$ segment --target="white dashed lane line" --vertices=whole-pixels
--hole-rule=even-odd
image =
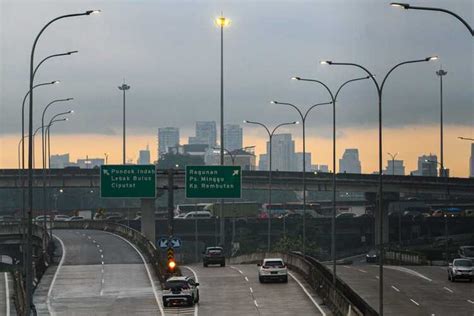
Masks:
[[[442,288],[451,293],[455,292],[454,291],[446,287]]]
[[[368,272],[362,269],[356,269],[359,271],[363,273],[367,273]]]
[[[247,276],[245,276],[245,279],[248,283],[249,280]]]
[[[409,300],[415,304],[415,305],[419,306],[420,304],[414,300],[412,299]]]
[[[400,292],[400,290],[394,286],[393,285],[391,286],[395,291]]]
[[[257,308],[259,307],[257,302],[258,301],[254,300],[254,303]]]
[[[474,304],[474,301],[470,300],[467,300],[469,303]]]
[[[250,292],[253,293],[253,290],[251,286],[250,288]]]

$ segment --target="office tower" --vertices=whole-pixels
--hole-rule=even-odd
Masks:
[[[243,134],[242,129],[239,125],[233,124],[226,124],[224,127],[224,143],[225,149],[231,151],[242,148],[243,146]]]
[[[179,128],[173,127],[166,127],[162,128],[158,128],[158,159],[160,159],[162,155],[168,153],[170,147],[178,147],[179,145],[180,139],[179,132]]]
[[[296,155],[295,156],[293,170],[296,171],[302,172],[303,170],[303,152],[298,152],[294,154]],[[306,169],[305,167],[306,172],[310,172],[311,170],[311,153],[307,152],[306,151],[306,156],[305,161]]]
[[[216,121],[196,121],[196,127],[195,136],[189,137],[188,142],[190,145],[199,144],[201,145],[204,144],[208,145],[211,148],[216,146],[217,133],[216,132]]]
[[[277,134],[273,135],[272,142],[272,170],[286,171],[290,171],[294,170],[295,150],[295,144],[292,139],[292,135],[288,133],[284,134]],[[270,144],[271,143],[267,142],[267,155],[270,150]]]
[[[387,166],[385,170],[384,174],[389,175],[405,175],[405,166],[403,165],[404,161],[402,160],[393,160],[389,159],[391,160],[387,160]]]
[[[57,155],[51,155],[50,160],[50,168],[63,168],[69,165],[70,164],[69,157],[69,153],[65,153],[67,154]]]
[[[351,173],[360,174],[361,172],[361,164],[359,160],[359,156],[358,149],[346,149],[343,155],[342,159],[339,159],[339,172],[342,173]]]
[[[137,161],[137,164],[141,165],[142,164],[150,164],[150,154],[149,147],[147,144],[147,148],[144,150],[140,150],[139,153],[139,157]]]

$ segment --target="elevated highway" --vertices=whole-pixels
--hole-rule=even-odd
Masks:
[[[459,196],[474,196],[474,178],[447,178],[412,176],[400,176],[384,175],[384,192],[396,192],[408,194],[427,194]],[[95,188],[100,186],[100,178],[99,169],[92,169],[67,168],[63,169],[49,169],[48,184],[54,188]],[[377,192],[378,182],[378,175],[358,174],[337,174],[337,183],[338,191],[353,192]],[[302,190],[302,172],[290,172],[274,171],[272,174],[274,190]],[[243,189],[251,190],[266,189],[268,185],[268,171],[243,171]],[[306,178],[308,191],[332,191],[332,173],[307,173]],[[1,169],[0,174],[0,189],[13,189],[21,187],[17,169]],[[168,185],[167,170],[157,170],[157,189],[162,189]],[[184,170],[174,170],[174,183],[177,187],[184,188]],[[33,187],[42,188],[42,173],[39,169],[34,171]]]

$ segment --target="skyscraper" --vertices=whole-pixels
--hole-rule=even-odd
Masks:
[[[471,144],[471,148],[470,165],[470,177],[473,177],[474,179],[474,143]]]
[[[432,154],[429,155],[423,155],[419,157],[418,158],[418,168],[419,169],[412,173],[415,175],[424,176],[431,176],[436,177],[437,175],[437,169],[438,165],[437,160],[437,156]]]
[[[242,148],[243,146],[243,134],[242,129],[239,125],[233,124],[226,124],[224,127],[224,143],[225,149],[231,151]]]
[[[150,164],[150,154],[149,147],[148,144],[145,150],[140,150],[139,153],[139,157],[137,161],[137,164],[141,165],[142,164]]]
[[[211,147],[215,147],[217,138],[216,127],[216,121],[196,121],[196,136],[189,137],[188,142],[190,144],[205,144]]]
[[[285,134],[275,134],[272,139],[272,170],[289,171],[294,170],[295,150],[295,144],[290,133]],[[267,142],[267,155],[270,150],[270,144],[271,143]]]
[[[50,162],[51,165],[50,168],[63,168],[69,165],[70,163],[69,158],[70,160],[69,153],[65,153],[67,154],[59,155],[51,155]]]
[[[342,159],[339,159],[339,172],[342,173],[353,173],[360,174],[361,172],[361,164],[359,160],[359,156],[358,149],[346,149],[343,155]]]
[[[302,172],[303,170],[303,152],[297,152],[296,154],[295,152],[294,167],[293,165],[294,169],[292,170]],[[311,153],[307,152],[306,153],[305,157],[306,156],[305,162],[306,168],[304,169],[308,172],[309,171],[311,171]]]
[[[169,148],[171,147],[175,147],[179,146],[180,139],[179,134],[179,128],[173,127],[166,127],[162,128],[158,128],[158,159],[164,154],[168,153]]]
[[[391,160],[387,160],[387,166],[385,170],[384,174],[389,175],[405,175],[405,167],[403,164],[403,160],[393,160],[389,159]]]

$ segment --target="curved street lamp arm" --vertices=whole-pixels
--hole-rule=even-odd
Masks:
[[[305,117],[301,111],[296,105],[290,103],[275,101],[270,102],[273,104],[287,105],[293,107],[299,114],[302,120],[303,121],[304,121]]]
[[[414,63],[425,62],[431,60],[428,58],[423,59],[413,60],[402,62],[394,66],[388,71],[383,80],[380,87],[380,93],[382,93],[383,88],[387,79],[392,72],[397,68],[403,65],[408,64]]]
[[[331,102],[327,102],[315,104],[310,107],[306,112],[304,116],[304,120],[306,120],[306,118],[310,111],[314,108],[318,106],[323,105],[333,104],[332,100]]]
[[[73,100],[73,98],[67,98],[65,99],[58,99],[54,100],[47,105],[44,109],[42,115],[42,123],[44,126],[44,118],[46,111],[49,107],[50,106],[55,103],[59,102],[63,102]]]
[[[365,71],[372,80],[374,83],[378,92],[380,91],[380,87],[374,75],[366,68],[358,64],[352,63],[344,63],[328,61],[324,63],[326,63],[330,65],[341,65],[352,66],[357,67]]]
[[[362,77],[349,80],[343,83],[338,89],[334,97],[335,100],[337,100],[338,95],[342,88],[346,85],[352,82],[362,80],[368,79],[371,77],[369,76],[364,76],[366,77]]]
[[[270,138],[271,136],[272,135],[267,127],[267,126],[262,123],[254,121],[250,121],[246,120],[243,122],[250,124],[258,125],[263,127],[266,131],[268,134]]]
[[[428,7],[412,6],[408,4],[404,3],[391,3],[392,6],[399,6],[407,10],[410,9],[418,10],[433,11],[443,12],[453,16],[457,19],[463,24],[464,24],[471,34],[473,37],[474,35],[474,31],[470,25],[461,17],[457,14],[451,11],[442,8]]]
[[[72,111],[68,111],[66,112],[62,112],[57,114],[52,117],[48,125],[49,127],[55,119],[57,117],[63,115],[70,114],[71,112]]]
[[[76,53],[79,51],[71,51],[69,52],[57,54],[54,54],[46,57],[36,66],[33,72],[33,76],[34,78],[37,71],[41,65],[43,63],[47,60],[51,58],[62,56],[65,56],[70,55],[74,53]]]
[[[283,126],[288,125],[293,125],[298,123],[295,121],[292,122],[290,122],[282,123],[278,125],[272,130],[271,135],[272,136],[273,136],[277,129]]]

